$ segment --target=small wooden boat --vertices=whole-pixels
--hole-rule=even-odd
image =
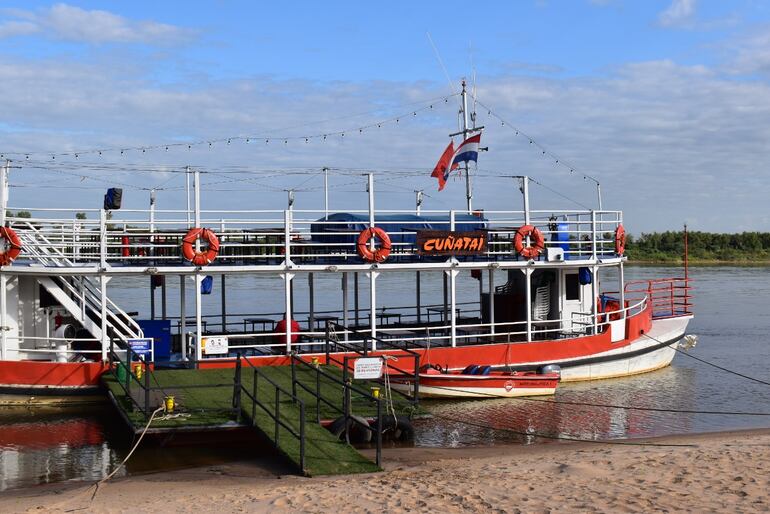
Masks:
[[[558,367],[547,367],[538,372],[506,371],[493,371],[490,366],[482,366],[471,364],[461,371],[448,371],[436,365],[428,365],[421,366],[419,376],[419,396],[435,398],[490,398],[553,395],[560,380],[560,372]],[[414,376],[397,375],[389,377],[391,387],[408,394],[412,394]]]

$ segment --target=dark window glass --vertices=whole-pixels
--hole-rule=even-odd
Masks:
[[[576,273],[565,274],[565,296],[566,300],[579,300],[579,287],[578,274]]]

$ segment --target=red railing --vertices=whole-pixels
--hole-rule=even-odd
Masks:
[[[690,282],[688,278],[663,278],[661,279],[630,281],[625,284],[625,299],[633,301],[647,296],[652,309],[653,318],[665,318],[692,315],[692,299]]]

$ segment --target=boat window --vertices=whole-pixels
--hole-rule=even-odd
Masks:
[[[578,273],[570,273],[565,275],[565,300],[579,300],[579,288]]]

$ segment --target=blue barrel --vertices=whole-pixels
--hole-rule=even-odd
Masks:
[[[569,223],[558,223],[556,226],[556,232],[552,234],[552,241],[557,242],[561,242],[555,246],[562,248],[564,252],[564,257],[566,261],[570,247],[569,242]]]

